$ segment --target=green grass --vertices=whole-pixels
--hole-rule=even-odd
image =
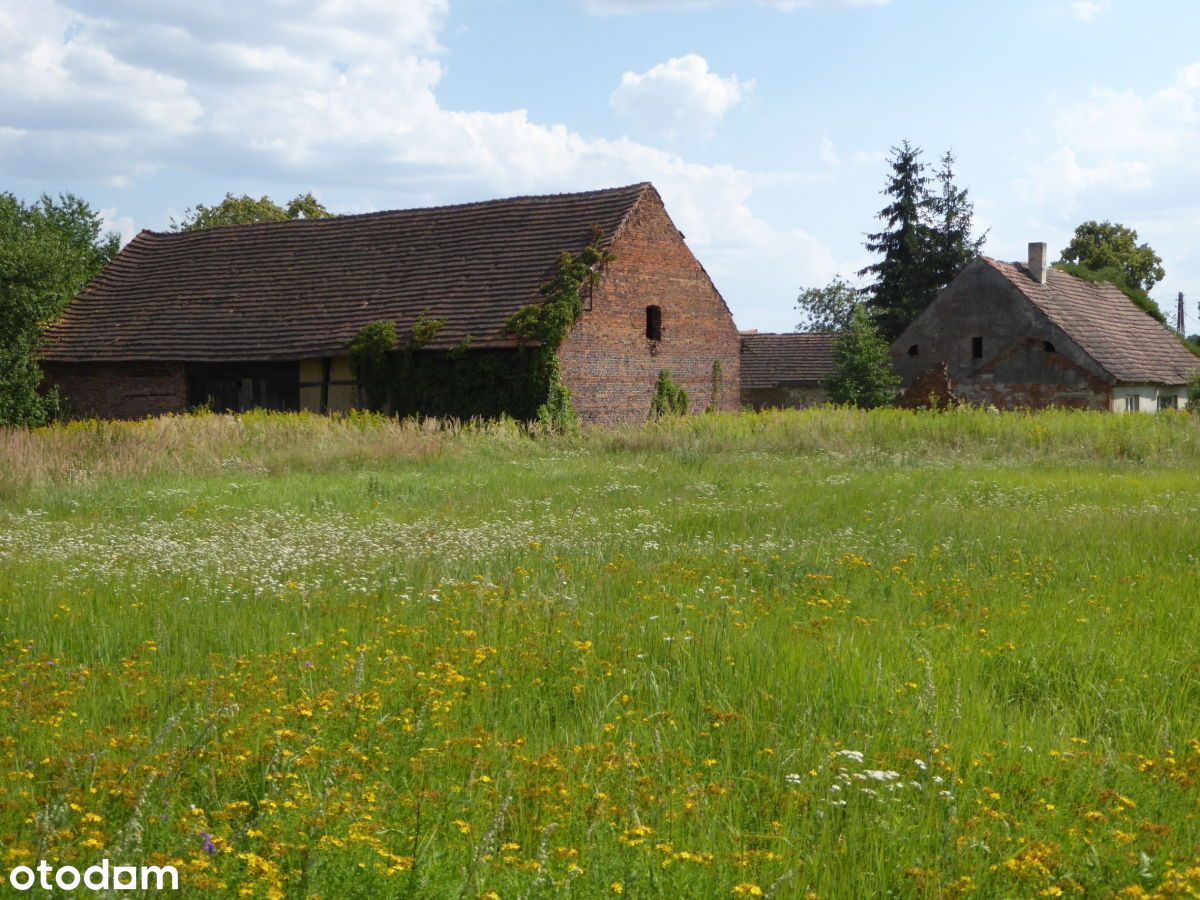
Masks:
[[[185,896],[458,897],[682,897],[1047,896],[1200,890],[1200,604],[1200,427],[1188,417],[819,411],[701,418],[537,440],[510,424],[456,427],[306,416],[199,417],[0,433],[0,869],[44,858],[62,864],[175,862]]]

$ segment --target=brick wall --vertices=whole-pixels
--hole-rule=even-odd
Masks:
[[[666,212],[657,193],[650,190],[633,211],[611,248],[614,255],[592,297],[590,306],[560,350],[564,380],[571,390],[575,407],[582,421],[598,423],[645,420],[649,415],[654,385],[661,369],[668,369],[688,394],[692,411],[701,413],[710,402],[713,361],[721,361],[724,379],[718,403],[721,410],[737,410],[740,400],[740,338],[728,308]],[[646,337],[646,308],[652,304],[662,309],[661,341],[651,341]]]
[[[741,395],[741,403],[756,410],[773,409],[802,409],[821,405],[829,402],[828,392],[820,386],[781,385],[773,387],[753,388],[743,388]]]
[[[183,364],[176,363],[46,363],[43,367],[47,383],[57,386],[67,405],[69,415],[74,418],[95,417],[118,419],[136,419],[151,415],[186,412],[187,406],[187,387]]]

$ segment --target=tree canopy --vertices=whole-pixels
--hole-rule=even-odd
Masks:
[[[885,226],[881,231],[867,235],[866,250],[883,257],[858,273],[875,279],[865,291],[873,315],[887,339],[894,339],[979,252],[986,237],[973,235],[973,206],[966,191],[955,184],[954,155],[947,151],[932,179],[928,176],[921,149],[906,141],[892,149],[891,172],[882,194],[890,199],[878,216]]]
[[[41,425],[57,413],[57,396],[52,392],[44,394],[38,390],[43,378],[37,357],[44,329],[60,315],[68,303],[119,251],[119,235],[104,232],[100,216],[84,201],[68,193],[55,199],[43,194],[37,202],[27,205],[8,192],[0,195],[0,425]]]
[[[186,211],[181,222],[172,221],[170,226],[172,231],[194,231],[219,226],[306,219],[326,218],[332,214],[310,193],[296,196],[284,206],[280,206],[266,195],[256,199],[247,195],[236,197],[229,192],[221,202],[212,206],[197,204]]]
[[[803,289],[797,299],[797,307],[803,315],[803,320],[797,327],[796,331],[833,332],[840,332],[848,325],[854,309],[860,300],[859,290],[840,276],[836,276],[827,286]]]
[[[1147,292],[1165,277],[1162,260],[1147,243],[1138,244],[1138,231],[1117,223],[1088,221],[1077,227],[1071,241],[1063,252],[1060,261],[1067,264],[1075,264],[1096,273],[1106,270],[1117,270],[1122,274],[1124,283],[1132,289]]]
[[[892,369],[888,343],[863,305],[859,304],[853,308],[848,324],[838,335],[834,344],[834,352],[837,374],[828,379],[825,386],[831,401],[836,404],[851,405],[867,409],[893,404],[901,380]]]

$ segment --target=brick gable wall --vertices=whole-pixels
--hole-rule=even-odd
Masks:
[[[702,412],[710,402],[713,361],[722,362],[723,382],[719,403],[721,410],[736,410],[740,403],[740,338],[728,308],[670,218],[656,192],[650,190],[632,212],[612,245],[613,260],[609,263],[585,313],[560,350],[564,380],[572,392],[575,407],[582,421],[594,423],[638,422],[647,419],[659,370],[668,369],[688,394],[692,412]],[[646,335],[646,307],[656,304],[662,311],[661,341],[650,341]]]

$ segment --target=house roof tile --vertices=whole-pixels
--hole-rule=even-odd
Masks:
[[[983,262],[997,270],[1054,324],[1060,328],[1119,383],[1182,385],[1200,365],[1200,360],[1183,347],[1175,334],[1143,311],[1113,284],[1089,282],[1054,268],[1049,269],[1047,285],[1041,285],[1024,264],[1001,262],[985,258]]]
[[[835,335],[827,333],[764,333],[760,334],[744,334],[742,338],[741,378],[743,389],[771,388],[786,385],[805,385],[818,384],[837,372],[833,351]]]
[[[589,243],[596,226],[610,243],[631,211],[653,187],[645,183],[614,189],[309,220],[222,227],[187,233],[141,232],[72,302],[47,335],[44,358],[59,361],[180,360],[210,362],[305,358],[343,352],[364,324],[391,319],[402,333],[424,312],[447,323],[430,347],[453,347],[470,335],[474,346],[507,346],[514,343],[503,327],[513,312],[535,301],[563,251],[578,252]]]

